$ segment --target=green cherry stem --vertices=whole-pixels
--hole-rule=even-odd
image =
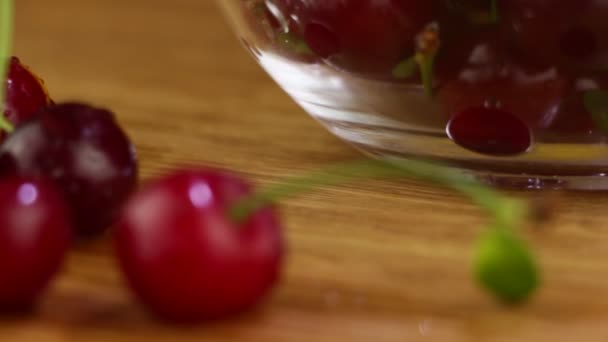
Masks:
[[[522,201],[503,195],[497,191],[476,181],[472,177],[445,167],[421,161],[409,160],[380,160],[366,159],[341,163],[304,175],[293,177],[259,191],[233,205],[228,213],[232,219],[239,223],[244,221],[261,208],[291,197],[322,187],[341,184],[368,178],[384,178],[411,177],[445,186],[466,195],[476,204],[488,212],[492,220],[477,245],[475,261],[475,275],[480,284],[506,303],[518,303],[529,297],[538,285],[538,273],[534,258],[525,244],[516,237],[516,230],[530,214],[528,206]]]
[[[347,183],[357,180],[372,178],[395,178],[408,176],[444,185],[468,196],[473,202],[486,210],[493,218],[499,227],[515,227],[526,215],[526,206],[521,201],[505,196],[496,191],[477,182],[470,176],[428,162],[409,160],[380,160],[366,159],[342,163],[308,174],[291,178],[262,190],[247,198],[235,204],[230,210],[230,216],[237,220],[243,220],[261,207],[322,187]]]
[[[590,114],[596,126],[605,133],[608,133],[608,92],[600,90],[591,90],[584,93],[583,100],[584,105],[586,109]]]
[[[500,19],[499,12],[498,4],[498,0],[491,0],[490,9],[490,22],[493,23],[498,23]]]
[[[277,38],[280,44],[290,51],[292,51],[298,54],[309,55],[313,53],[309,46],[302,39],[298,39],[289,32],[282,32],[278,34]]]
[[[0,63],[0,74],[6,87],[6,81],[8,78],[8,72],[10,65],[10,53],[12,46],[13,28],[14,6],[13,0],[0,0],[0,59],[3,63]],[[0,129],[11,133],[14,129],[13,125],[6,119],[5,115],[0,115]],[[4,109],[0,113],[4,111],[6,104],[6,88],[2,88],[5,90],[0,92],[0,108]]]
[[[400,62],[392,71],[393,77],[401,79],[408,78],[415,74],[418,69],[418,65],[416,59],[415,55]]]
[[[430,97],[432,97],[434,93],[434,70],[435,54],[430,55],[426,55],[418,52],[415,56],[415,60],[419,66],[421,78],[425,93]]]
[[[434,92],[434,69],[435,59],[440,48],[441,43],[439,33],[440,27],[438,23],[434,22],[426,26],[426,28],[416,36],[416,52],[414,56],[415,61],[418,65],[425,93],[430,97],[432,97]]]

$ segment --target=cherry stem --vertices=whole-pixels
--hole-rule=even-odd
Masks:
[[[230,210],[230,216],[234,219],[241,222],[247,218],[256,211],[263,207],[317,188],[346,183],[356,180],[372,178],[394,178],[406,176],[411,176],[424,180],[444,185],[470,197],[473,202],[488,211],[495,221],[497,227],[509,228],[517,226],[526,215],[527,209],[523,202],[503,195],[491,188],[483,185],[464,173],[460,173],[448,168],[421,161],[407,160],[379,160],[368,159],[347,162],[331,166],[325,169],[309,174],[292,178],[258,192],[234,205]]]
[[[294,36],[289,32],[282,32],[278,34],[279,42],[286,48],[296,53],[304,55],[313,53],[309,46],[304,41],[299,39]]]
[[[10,53],[12,46],[13,28],[14,6],[13,0],[0,0],[0,60],[3,61],[0,65],[0,73],[5,81],[5,85],[7,85],[8,73],[10,65]],[[4,115],[0,115],[0,129],[1,129],[10,133],[14,130],[14,126],[10,123]],[[4,111],[6,107],[6,87],[4,91],[0,91],[0,104]]]
[[[419,66],[420,71],[423,85],[425,92],[429,97],[433,97],[434,89],[433,85],[434,81],[434,71],[435,53],[431,54],[416,53],[415,59]]]
[[[426,26],[426,28],[416,37],[416,52],[414,56],[414,60],[418,65],[420,71],[424,89],[426,93],[429,97],[432,97],[434,92],[433,86],[434,80],[434,68],[435,60],[441,45],[439,34],[440,27],[438,23],[434,22]]]
[[[498,4],[498,0],[491,0],[490,15],[490,22],[494,23],[498,23],[500,19],[499,14]]]
[[[600,90],[591,90],[584,93],[583,100],[584,105],[586,109],[590,114],[596,126],[605,133],[608,133],[608,92]]]

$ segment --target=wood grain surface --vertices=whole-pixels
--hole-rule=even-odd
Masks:
[[[411,181],[370,181],[326,189],[284,202],[282,209],[290,251],[282,283],[261,308],[231,320],[193,327],[168,326],[148,316],[129,295],[113,261],[109,238],[75,247],[63,272],[46,295],[37,312],[24,317],[0,318],[0,341],[109,341],[116,342],[155,341],[450,341],[608,341],[608,195],[603,193],[566,193],[552,225],[525,233],[537,252],[543,268],[543,288],[526,306],[508,309],[496,303],[473,284],[470,275],[470,247],[486,219],[476,207],[450,191]],[[212,0],[17,0],[16,53],[46,80],[49,89],[56,101],[78,99],[113,108],[137,145],[144,180],[181,165],[201,163],[239,170],[261,185],[331,162],[360,157],[359,153],[326,132],[287,97],[244,51]],[[533,198],[536,193],[519,194]]]

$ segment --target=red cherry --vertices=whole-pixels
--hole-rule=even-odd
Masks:
[[[565,31],[560,38],[559,42],[561,53],[570,58],[582,60],[594,54],[598,48],[598,37],[590,29],[582,27],[574,27]]]
[[[594,71],[597,67],[605,68],[608,57],[608,24],[606,20],[608,16],[608,3],[601,1],[592,1],[589,5],[585,7],[578,23],[561,37],[562,49],[571,56],[570,61],[580,61],[575,65],[580,68]]]
[[[20,61],[17,57],[11,57],[10,62],[7,84],[6,95],[6,108],[4,114],[13,125],[17,126],[33,117],[37,112],[51,103],[50,99],[41,79],[34,74],[25,66]]]
[[[283,243],[280,224],[272,208],[266,207],[256,212],[243,222],[238,223],[227,216],[228,208],[239,199],[251,194],[252,187],[243,180],[227,172],[209,169],[195,169],[178,171],[148,184],[133,197],[126,206],[117,226],[115,238],[116,250],[123,271],[129,284],[141,302],[152,312],[162,318],[180,322],[195,322],[207,319],[214,319],[246,310],[260,301],[273,287],[278,279],[283,253]]]
[[[8,177],[0,180],[0,270],[0,311],[20,311],[30,309],[36,302],[60,269],[71,239],[70,215],[61,195],[52,183],[42,180],[36,180],[19,177]]]
[[[500,43],[494,32],[486,32],[454,46],[452,50],[442,50],[445,54],[438,62],[438,74],[443,80],[437,97],[448,117],[473,107],[494,107],[513,114],[532,128],[545,127],[550,123],[557,112],[562,98],[566,90],[566,80],[556,68],[541,69],[522,64],[516,56],[511,55],[509,50]]]
[[[601,37],[607,34],[605,20],[608,7],[599,1],[588,0],[572,1],[561,1],[558,6],[554,0],[511,0],[499,2],[501,18],[500,26],[504,34],[504,39],[530,58],[546,65],[557,64],[565,68],[585,67],[592,57],[602,50],[606,51],[608,45],[600,46],[600,40],[607,41]]]
[[[305,35],[305,39],[308,43],[311,49],[321,58],[328,58],[340,52],[340,43],[337,36],[325,26],[315,23],[311,23],[306,26]]]
[[[447,132],[450,138],[460,145],[465,148],[479,153],[497,156],[507,156],[520,154],[526,152],[530,147],[532,142],[531,133],[525,123],[510,113],[495,108],[477,107],[473,107],[461,112],[457,114],[452,118],[447,127]]]
[[[89,236],[99,234],[112,224],[120,207],[135,187],[137,182],[137,162],[131,142],[115,120],[113,112],[81,103],[62,103],[47,107],[33,119],[22,125],[10,135],[0,148],[0,168],[4,172],[10,172],[26,176],[50,178],[61,189],[73,210],[74,218],[74,228],[79,235]]]
[[[364,74],[388,74],[401,61],[414,53],[416,35],[433,21],[433,15],[437,6],[436,1],[422,0],[382,0],[378,1],[362,0],[336,1],[318,0],[275,0],[281,7],[290,11],[310,48],[330,64],[349,71]]]

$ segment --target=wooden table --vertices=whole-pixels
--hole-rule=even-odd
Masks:
[[[0,320],[0,341],[257,341],[536,341],[608,341],[608,253],[608,196],[603,194],[567,193],[553,226],[526,234],[540,257],[544,273],[542,290],[526,306],[508,309],[496,303],[473,284],[469,268],[471,245],[486,220],[478,209],[454,193],[421,183],[372,181],[336,188],[329,188],[285,202],[283,209],[290,252],[283,282],[266,304],[257,310],[232,320],[195,327],[179,327],[163,324],[146,315],[128,293],[115,266],[107,239],[75,248],[64,271],[46,295],[36,315]],[[45,79],[55,100],[79,99],[113,108],[137,145],[144,179],[180,165],[198,163],[238,169],[260,184],[269,184],[285,176],[332,162],[361,155],[325,131],[299,108],[267,77],[239,44],[211,0],[19,0],[15,52]]]

